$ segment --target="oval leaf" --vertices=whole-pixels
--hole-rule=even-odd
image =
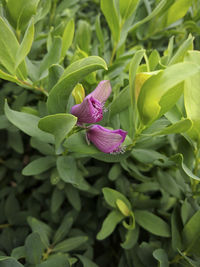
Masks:
[[[52,89],[49,95],[47,103],[48,109],[50,113],[58,113],[65,112],[66,110],[67,102],[68,98],[76,84],[77,83],[87,75],[96,70],[101,69],[107,69],[107,66],[105,62],[102,58],[95,56],[90,56],[90,57],[79,60],[71,64],[64,72],[58,82]]]

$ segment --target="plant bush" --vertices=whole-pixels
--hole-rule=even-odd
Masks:
[[[69,266],[100,267],[200,266],[200,175],[199,165],[200,135],[200,51],[199,39],[200,27],[200,2],[196,0],[48,0],[1,0],[0,5],[0,141],[0,267],[65,267]]]

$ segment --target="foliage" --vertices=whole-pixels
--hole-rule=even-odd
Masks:
[[[0,5],[0,86],[0,211],[0,267],[30,267],[81,266],[88,267],[175,266],[200,266],[200,198],[200,172],[199,168],[200,140],[199,84],[200,66],[199,38],[200,28],[200,4],[198,0],[108,0],[1,0]],[[113,90],[105,105],[107,110],[99,124],[105,127],[124,130],[128,133],[124,143],[125,150],[123,154],[113,154],[100,152],[94,145],[87,143],[86,136],[87,129],[77,124],[77,118],[70,113],[71,107],[81,102],[103,80],[110,80]]]

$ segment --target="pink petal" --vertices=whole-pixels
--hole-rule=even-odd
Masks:
[[[99,121],[102,120],[103,116],[102,104],[91,96],[87,96],[83,101],[81,104],[74,105],[71,109],[71,114],[77,117],[78,117],[78,124],[87,123],[94,123]]]
[[[110,95],[112,90],[111,87],[110,81],[106,80],[102,80],[104,81],[101,81],[93,92],[88,95],[89,96],[91,96],[98,100],[99,102],[104,103],[105,103],[107,99]]]
[[[103,127],[99,125],[94,125],[90,127],[87,132],[87,136],[88,140],[92,142],[98,149],[105,153],[111,153],[117,151],[125,139],[127,132],[124,131],[120,129],[116,130],[110,130]]]

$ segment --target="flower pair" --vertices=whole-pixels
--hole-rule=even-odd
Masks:
[[[74,105],[71,110],[71,114],[72,114],[78,118],[77,125],[81,126],[85,123],[94,123],[98,122],[103,119],[103,115],[104,105],[111,92],[111,86],[109,80],[102,80],[98,85],[94,91],[84,98],[83,102],[80,104]],[[122,142],[126,139],[125,138],[128,133],[120,129],[116,130],[110,130],[99,125],[93,125],[87,127],[87,139],[93,143],[98,149],[105,153],[113,153],[122,151],[121,146]]]

